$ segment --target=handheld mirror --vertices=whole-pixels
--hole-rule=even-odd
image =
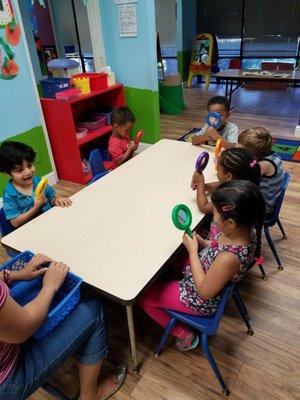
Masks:
[[[183,230],[190,236],[192,237],[192,232],[190,228],[192,221],[192,215],[190,210],[186,205],[182,204],[178,204],[173,208],[172,213],[172,220],[174,224],[178,229]]]

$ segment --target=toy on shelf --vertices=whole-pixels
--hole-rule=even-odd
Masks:
[[[222,117],[219,113],[215,112],[209,112],[206,116],[205,121],[208,126],[213,128],[218,129],[221,127],[222,121]]]
[[[90,80],[88,77],[80,76],[73,77],[75,76],[72,77],[72,82],[75,87],[81,90],[82,94],[88,94],[91,92],[90,85]]]
[[[43,177],[37,186],[35,192],[35,196],[37,199],[41,199],[43,196],[46,189],[48,183],[48,179],[45,177]]]
[[[81,91],[78,89],[68,89],[60,92],[55,93],[55,98],[58,100],[62,100],[66,101],[73,100],[81,96]]]
[[[79,70],[80,66],[78,62],[72,59],[66,58],[57,58],[59,59],[54,59],[49,61],[47,64],[48,69],[52,72],[53,77],[60,77],[69,78],[73,75],[79,72]]]
[[[141,130],[139,130],[136,135],[135,140],[134,138],[134,143],[137,145],[139,145],[141,139],[143,135],[143,131]]]
[[[173,208],[172,213],[172,220],[177,229],[183,230],[190,236],[192,237],[192,232],[190,228],[192,221],[192,215],[190,209],[184,204],[178,204]]]
[[[202,173],[206,167],[208,163],[209,159],[209,154],[206,152],[204,151],[200,153],[196,161],[196,163],[195,168],[197,172]]]

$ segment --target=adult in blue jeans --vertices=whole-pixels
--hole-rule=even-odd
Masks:
[[[0,400],[21,400],[25,399],[38,389],[69,356],[74,356],[79,363],[80,400],[105,400],[118,390],[125,378],[126,370],[124,366],[120,366],[113,374],[101,379],[101,368],[103,360],[107,354],[107,344],[106,327],[101,303],[91,299],[82,301],[68,317],[50,334],[39,342],[30,336],[42,324],[55,294],[64,281],[69,269],[64,263],[52,261],[49,268],[41,268],[42,264],[51,260],[43,255],[35,255],[22,271],[5,271],[0,273]],[[37,297],[23,307],[17,304],[10,295],[8,287],[13,281],[32,279],[44,273],[42,289]]]

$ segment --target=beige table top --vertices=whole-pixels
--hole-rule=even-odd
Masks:
[[[220,78],[225,78],[237,80],[260,80],[277,81],[296,82],[300,82],[300,71],[295,69],[293,70],[286,70],[288,71],[283,70],[273,71],[275,70],[269,71],[260,71],[267,75],[243,75],[247,72],[250,73],[256,71],[237,69],[227,69],[211,75]],[[284,77],[269,75],[270,74],[288,74],[288,77]]]
[[[73,272],[81,276],[84,281],[124,302],[133,300],[154,276],[165,262],[181,243],[182,232],[175,228],[171,220],[171,209],[178,203],[185,203],[190,207],[193,217],[192,229],[203,217],[196,206],[195,194],[189,186],[197,155],[204,149],[181,141],[161,140],[117,169],[108,174],[93,184],[86,187],[72,197],[73,205],[67,209],[55,207],[3,238],[1,243],[19,251],[29,250],[46,254],[56,260],[61,260],[67,263]],[[206,181],[216,180],[212,148],[205,146],[211,156],[204,173]]]

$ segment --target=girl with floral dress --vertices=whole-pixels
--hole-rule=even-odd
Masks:
[[[213,315],[216,311],[220,301],[220,294],[228,281],[238,282],[244,277],[248,269],[253,265],[255,258],[260,255],[261,239],[261,231],[265,209],[265,203],[258,187],[249,181],[234,180],[220,185],[212,194],[211,198],[213,206],[214,220],[220,230],[219,235],[211,241],[205,240],[194,232],[192,237],[185,233],[183,237],[183,242],[189,254],[189,263],[183,267],[183,279],[164,282],[157,282],[145,293],[140,303],[145,312],[153,319],[165,328],[171,318],[163,310],[170,309],[193,315]],[[184,351],[196,347],[199,341],[199,337],[185,325],[179,323],[173,328],[172,333],[177,339],[176,343],[179,350]]]

